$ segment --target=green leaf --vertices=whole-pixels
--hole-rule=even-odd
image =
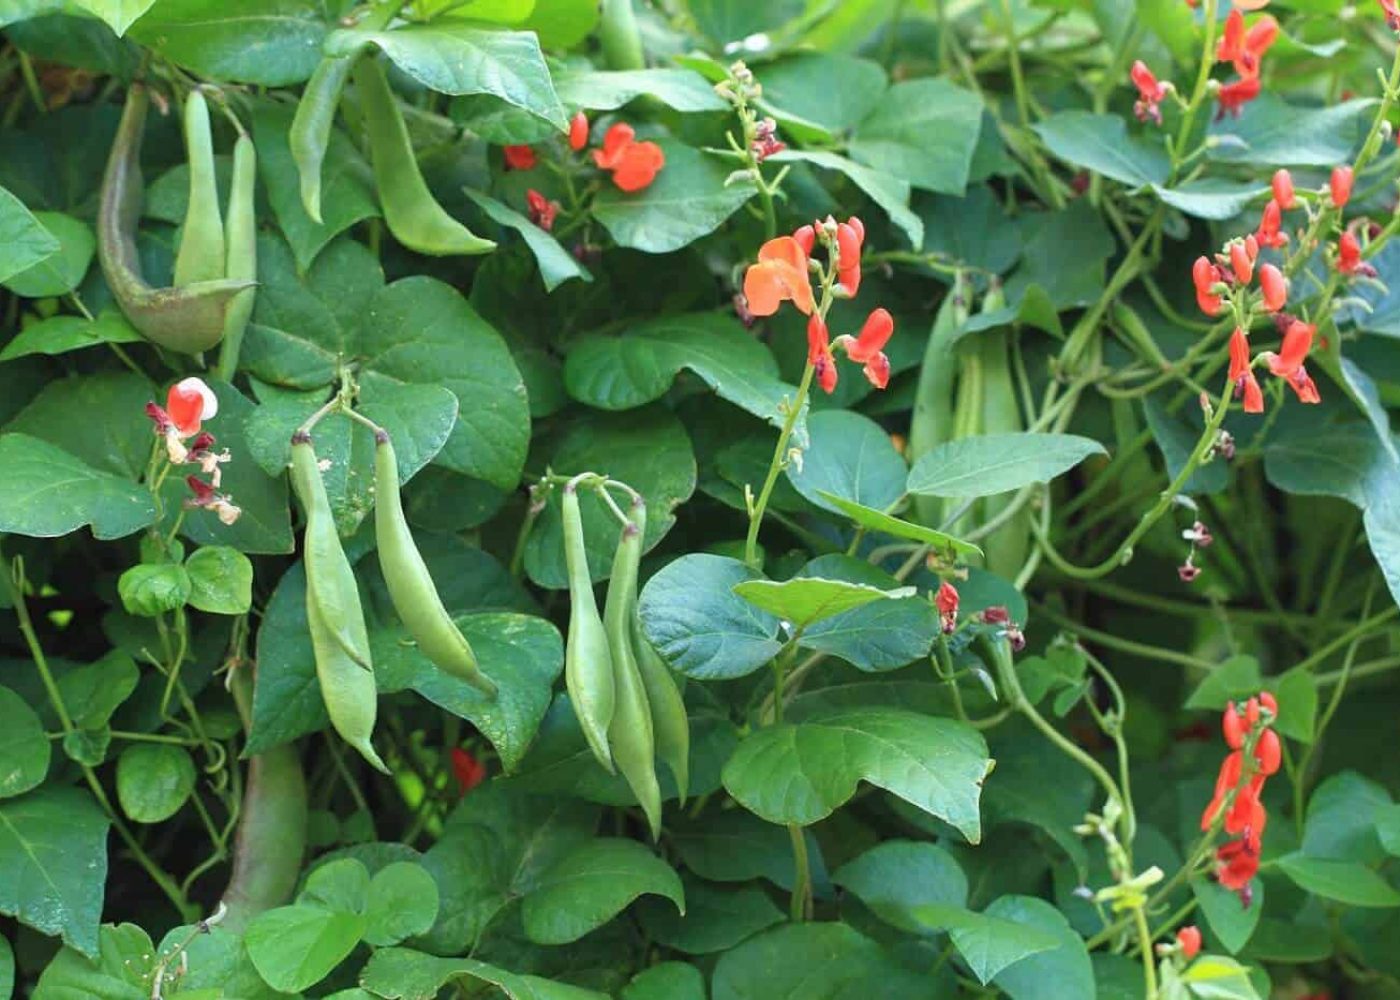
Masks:
[[[1055,949],[1060,945],[1056,935],[1018,921],[990,915],[992,909],[1009,899],[1014,907],[1017,897],[1003,897],[992,904],[986,914],[971,912],[956,904],[936,903],[911,905],[905,918],[917,928],[921,926],[926,932],[945,930],[977,979],[984,985],[1010,966],[1029,957]]]
[[[11,798],[29,791],[42,783],[48,772],[51,755],[51,748],[40,719],[23,699],[8,687],[0,686],[0,799]]]
[[[1066,854],[1083,880],[1088,877],[1089,861],[1082,838],[1073,831],[1093,805],[1095,785],[1087,772],[1066,755],[1046,755],[1043,736],[1024,727],[1007,725],[991,733],[991,751],[997,765],[986,783],[983,799],[983,816],[988,828],[995,829],[1005,824],[1026,824],[1042,831]],[[1061,690],[1082,691],[1082,680]],[[1019,673],[1027,665],[1024,659],[1016,664]]]
[[[1308,671],[1295,668],[1271,680],[1264,686],[1274,694],[1279,706],[1279,715],[1274,724],[1280,735],[1307,743],[1312,743],[1319,704],[1319,694],[1316,678]]]
[[[7,938],[0,935],[0,1000],[9,1000],[13,995],[15,980],[15,965],[13,952]]]
[[[968,887],[967,878],[955,858],[936,844],[890,839],[865,852],[832,873],[832,881],[858,898],[883,920],[895,927],[911,933],[920,933],[926,925],[915,916],[919,907],[932,905],[961,909],[967,905]]]
[[[95,319],[90,321],[82,317],[63,315],[54,316],[25,326],[0,352],[0,362],[33,355],[53,356],[106,343],[120,344],[138,342],[143,339],[118,311],[108,308]]]
[[[672,842],[686,868],[700,878],[714,882],[747,882],[762,878],[783,889],[792,890],[796,866],[791,838],[787,831],[743,810],[731,810],[699,821],[678,822],[671,831]],[[820,845],[809,830],[805,835],[814,885],[821,884],[826,878]]]
[[[1021,238],[1016,229],[1009,225],[1005,209],[998,197],[987,184],[974,184],[961,197],[935,196],[921,198],[918,203],[919,216],[925,232],[922,248],[924,252],[941,254],[950,262],[960,263],[999,274],[1005,274],[1019,259]]]
[[[191,584],[188,601],[192,607],[205,612],[228,615],[245,614],[251,606],[251,594],[253,579],[253,568],[249,559],[239,551],[227,546],[203,546],[190,555],[184,566]]]
[[[244,935],[244,942],[251,960],[259,975],[273,988],[283,993],[298,993],[323,980],[351,953],[364,934],[367,921],[363,914],[331,910],[318,905],[295,904],[266,911],[253,919]]]
[[[741,744],[723,771],[724,787],[746,808],[772,823],[809,825],[825,818],[851,798],[861,779],[880,787],[956,828],[972,844],[981,840],[981,823],[978,806],[982,782],[991,768],[984,739],[972,728],[952,720],[921,715],[901,709],[860,708],[830,713],[795,724],[778,725],[752,732]]]
[[[932,997],[928,973],[905,965],[884,948],[846,924],[806,922],[783,925],[747,941],[721,956],[713,971],[712,1000],[859,1000],[872,997]]]
[[[342,857],[319,865],[308,876],[303,890],[298,894],[297,903],[316,906],[333,911],[365,915],[368,909],[371,877],[366,864],[355,857]]]
[[[685,963],[672,961],[653,966],[638,974],[622,991],[620,1000],[705,1000],[706,996],[704,975],[697,967]]]
[[[979,435],[942,444],[920,457],[909,473],[908,491],[915,494],[959,498],[970,498],[996,495],[1036,483],[1044,483],[1066,472],[1091,455],[1107,453],[1101,444],[1090,439],[1074,435],[1024,432],[1020,433]]]
[[[731,172],[723,160],[672,139],[659,139],[666,163],[649,187],[631,194],[607,183],[594,201],[593,215],[619,245],[653,254],[668,253],[682,248],[714,231],[757,192],[752,179],[745,176],[728,183]]]
[[[1243,904],[1238,893],[1223,887],[1215,880],[1197,876],[1190,879],[1192,894],[1199,905],[1207,923],[1224,948],[1232,954],[1236,954],[1248,944],[1258,925],[1263,910],[1265,883],[1261,878],[1252,882],[1252,902],[1248,907]]]
[[[385,693],[411,688],[439,707],[470,722],[492,742],[507,772],[513,771],[522,759],[549,705],[553,686],[563,668],[563,644],[557,629],[544,618],[512,613],[493,613],[462,616],[455,620],[473,648],[483,672],[498,685],[498,697],[490,699],[463,680],[444,673],[426,658],[401,628],[372,628],[371,647],[380,692]]]
[[[1388,804],[1375,809],[1375,825],[1378,838],[1385,851],[1392,856],[1400,857],[1400,804]]]
[[[75,762],[86,767],[96,767],[104,763],[112,740],[112,733],[110,727],[104,725],[99,727],[86,729],[74,729],[65,733],[61,744],[66,756]]]
[[[73,723],[81,729],[97,729],[106,725],[115,711],[135,690],[139,680],[139,670],[130,657],[119,650],[113,650],[97,661],[65,672],[57,680],[57,687]]]
[[[844,514],[857,524],[870,530],[928,544],[937,550],[963,558],[982,555],[978,546],[957,539],[944,533],[909,522],[826,492],[819,492],[826,504]]]
[[[847,177],[890,217],[891,223],[903,231],[911,246],[917,248],[922,246],[925,238],[925,225],[921,217],[909,208],[910,184],[901,177],[863,165],[843,156],[828,151],[814,150],[786,150],[768,159],[776,163],[805,162],[826,170],[838,171]]]
[[[1248,969],[1232,959],[1216,955],[1202,955],[1181,974],[1181,981],[1187,985],[1193,995],[1204,1000],[1261,1000],[1251,982]]]
[[[539,944],[554,945],[570,943],[608,922],[642,894],[654,894],[669,898],[683,915],[686,906],[680,879],[669,865],[637,841],[611,838],[591,840],[562,857],[540,876],[538,884],[522,901],[521,916],[526,937]]]
[[[604,468],[612,478],[626,483],[644,497],[649,511],[643,551],[652,550],[675,524],[675,509],[695,492],[697,469],[688,434],[679,419],[660,405],[648,409],[622,414],[588,413],[569,420],[561,435],[551,441],[552,449],[548,463],[554,473],[566,476]],[[532,581],[543,587],[560,590],[567,586],[559,496],[556,488],[538,518],[525,547],[525,570]],[[604,578],[610,570],[621,527],[616,517],[591,490],[580,496],[589,572],[594,581]]]
[[[1077,110],[1057,112],[1032,127],[1052,154],[1072,165],[1084,168],[1108,178],[1134,187],[1166,182],[1171,172],[1171,160],[1159,144],[1129,136],[1125,121],[1118,115],[1093,113]]]
[[[1050,934],[1059,940],[1058,947],[1023,959],[1000,971],[993,980],[1012,1000],[1096,1000],[1093,971],[1083,940],[1070,926],[1064,915],[1044,900],[1023,896],[1002,896],[984,910],[986,916],[1014,922],[1030,929]]]
[[[1203,679],[1185,702],[1185,708],[1223,710],[1228,703],[1257,695],[1263,686],[1258,661],[1252,656],[1240,655],[1231,657],[1222,662]]]
[[[70,533],[90,524],[96,539],[107,540],[127,536],[154,522],[155,509],[148,492],[131,480],[96,470],[65,451],[27,434],[9,433],[0,436],[0,467],[7,471],[0,478],[0,531],[39,537],[54,537]]]
[[[560,101],[567,107],[603,111],[615,110],[642,96],[650,97],[680,112],[725,112],[729,107],[702,76],[692,70],[676,68],[652,68],[639,70],[566,72],[558,75],[554,81]]]
[[[92,958],[98,954],[99,927],[107,870],[106,840],[109,820],[86,792],[60,787],[42,789],[17,798],[0,800],[0,911],[47,935],[60,934],[65,944]]]
[[[150,458],[151,444],[151,425],[145,416],[137,416],[152,397],[152,386],[145,379],[131,373],[109,371],[100,374],[52,380],[8,425],[8,429],[39,438],[97,469],[135,480],[143,473]],[[73,420],[74,413],[101,415],[97,421]]]
[[[567,250],[563,248],[553,236],[507,205],[471,188],[465,188],[464,192],[493,222],[517,230],[536,260],[546,291],[551,292],[565,281],[576,278],[589,283],[594,279]]]
[[[307,80],[321,58],[328,27],[321,8],[295,0],[241,0],[234,6],[223,0],[181,0],[177,3],[160,2],[134,25],[130,35],[168,61],[204,78],[278,88]]]
[[[1312,857],[1296,852],[1278,859],[1276,864],[1295,884],[1306,891],[1327,899],[1358,907],[1400,907],[1400,894],[1377,872],[1357,862]]]
[[[60,245],[58,251],[6,279],[3,283],[9,290],[22,297],[41,298],[63,295],[75,289],[83,279],[93,258],[96,242],[92,228],[85,222],[62,213],[50,212],[37,212],[33,217]]]
[[[33,993],[34,1000],[69,1000],[74,997],[96,1000],[138,1000],[148,997],[153,979],[155,948],[146,932],[133,924],[125,923],[118,925],[106,924],[94,929],[94,946],[90,952],[80,952],[71,946],[61,949],[44,970]]]
[[[650,578],[641,593],[639,611],[645,636],[673,668],[693,679],[729,679],[745,676],[767,663],[782,647],[777,640],[778,620],[753,606],[734,592],[735,585],[760,578],[757,571],[732,558],[693,552],[671,562]]]
[[[130,615],[153,618],[183,608],[191,595],[192,583],[189,575],[183,566],[174,564],[139,564],[124,571],[118,581],[118,591],[124,608]]]
[[[928,656],[934,639],[942,631],[938,614],[929,599],[913,596],[871,602],[808,626],[797,640],[803,648],[819,650],[842,658],[862,671],[886,671],[900,668]],[[799,578],[826,578],[861,584],[884,591],[898,589],[899,581],[865,561],[841,554],[832,554],[812,560],[799,573]]]
[[[814,123],[831,134],[855,127],[878,106],[889,85],[885,71],[877,62],[836,53],[801,51],[765,64],[759,74],[763,88],[762,99],[765,108],[781,122],[793,116],[805,122]]]
[[[303,564],[297,561],[282,577],[268,602],[258,634],[259,668],[255,675],[252,723],[245,754],[256,754],[327,726],[329,721],[317,678],[311,640],[306,623],[306,579]],[[386,664],[376,663],[377,670],[382,671]]]
[[[1239,183],[1220,178],[1206,178],[1190,181],[1173,188],[1167,188],[1153,184],[1153,190],[1162,201],[1187,215],[1212,221],[1225,221],[1243,213],[1250,203],[1266,194],[1269,189],[1254,183]]]
[[[849,147],[853,159],[883,172],[908,180],[914,187],[949,194],[962,194],[968,181],[972,157],[982,125],[982,98],[941,78],[924,78],[895,84],[884,95],[871,114],[857,126]]]
[[[25,272],[59,252],[61,244],[58,238],[35,217],[19,198],[0,185],[0,282],[7,282],[13,277]]]
[[[1363,137],[1377,100],[1373,98],[1358,99],[1319,108],[1304,108],[1290,105],[1267,91],[1249,105],[1248,114],[1222,118],[1211,125],[1205,155],[1217,161],[1265,166],[1312,166],[1329,168],[1349,160],[1355,147]]]
[[[184,747],[154,743],[138,743],[125,749],[118,758],[116,773],[117,796],[125,814],[135,822],[149,824],[162,822],[176,814],[189,798],[194,788],[196,777],[194,764]]]
[[[726,951],[755,934],[786,920],[786,916],[763,890],[755,886],[723,888],[688,874],[682,877],[686,910],[684,915],[679,914],[670,902],[658,897],[642,898],[637,905],[636,914],[650,937],[659,943],[688,955],[708,955]]]
[[[1307,856],[1349,861],[1376,866],[1384,861],[1387,853],[1379,839],[1375,818],[1392,803],[1391,793],[1380,784],[1353,771],[1345,771],[1329,776],[1314,789],[1308,801],[1301,850]]]
[[[556,93],[537,38],[533,32],[492,30],[441,20],[435,23],[378,31],[343,30],[335,32],[326,42],[326,54],[345,55],[358,49],[366,40],[379,47],[402,71],[432,90],[451,95],[488,93],[547,121],[563,132],[569,121]]]
[[[442,958],[403,948],[390,948],[376,951],[362,973],[361,984],[376,996],[391,1000],[434,1000],[448,983],[457,978],[496,986],[509,1000],[608,1000],[605,994],[529,975],[518,975],[470,958]]]
[[[651,320],[628,328],[619,336],[584,334],[570,348],[563,373],[570,396],[592,407],[608,410],[629,410],[663,397],[681,370],[690,370],[726,400],[781,429],[787,417],[786,407],[796,396],[796,387],[780,381],[777,364],[767,346],[753,337],[733,317],[714,313],[698,313]],[[806,435],[805,421],[799,418],[796,433],[800,442]]]
[[[839,508],[824,500],[823,494],[831,494],[872,509],[885,510],[894,506],[904,495],[908,471],[904,460],[895,449],[887,432],[868,417],[847,410],[825,410],[807,418],[811,442],[799,462],[790,463],[786,471],[788,479],[801,494],[819,507],[838,512]]]
[[[750,603],[799,629],[874,602],[911,596],[916,591],[912,586],[889,590],[838,580],[801,577],[780,582],[760,579],[745,581],[734,586],[733,591]]]
[[[410,937],[427,933],[436,921],[439,905],[438,887],[431,875],[419,864],[411,862],[396,862],[388,865],[375,874],[370,882],[365,941],[376,947],[394,945]]]
[[[154,4],[156,0],[75,0],[76,5],[86,10],[106,22],[118,36],[124,35],[128,28],[146,13]]]

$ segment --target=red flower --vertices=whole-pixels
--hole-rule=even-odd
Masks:
[[[1259,228],[1255,234],[1259,247],[1277,248],[1284,246],[1288,241],[1287,236],[1281,232],[1281,203],[1275,199],[1271,199],[1266,205],[1263,211]]]
[[[1281,762],[1281,745],[1279,737],[1273,729],[1265,729],[1260,735],[1254,751],[1260,775],[1267,777],[1278,772]]]
[[[1236,240],[1230,244],[1229,255],[1232,268],[1236,281],[1242,285],[1248,285],[1252,279],[1254,263],[1254,256],[1250,255],[1245,241]]]
[[[892,335],[894,328],[893,318],[885,308],[877,308],[869,314],[858,336],[843,335],[837,339],[836,345],[844,349],[848,357],[853,361],[864,365],[864,372],[869,381],[880,390],[887,387],[890,374],[890,361],[882,351]]]
[[[1395,0],[1379,0],[1385,16],[1388,27],[1393,31],[1400,32],[1400,4]]]
[[[526,171],[533,169],[537,163],[537,157],[532,147],[528,145],[508,145],[503,147],[504,160],[508,169]]]
[[[207,384],[197,377],[188,377],[171,386],[168,392],[166,410],[174,427],[182,437],[192,437],[200,431],[202,420],[214,418],[218,410],[218,400]]]
[[[950,634],[955,630],[960,598],[957,590],[950,582],[944,581],[940,585],[935,597],[935,605],[940,615],[942,631],[946,634]]]
[[[544,195],[533,189],[527,189],[526,196],[530,220],[543,230],[550,232],[561,206],[556,202],[546,199]]]
[[[812,313],[807,328],[808,350],[807,362],[814,366],[814,373],[819,385],[827,394],[833,392],[837,384],[838,374],[829,339],[828,329],[820,314]]]
[[[570,148],[575,152],[580,151],[586,146],[589,138],[590,126],[589,121],[585,113],[580,110],[571,119],[568,138]]]
[[[1267,363],[1272,374],[1285,380],[1303,403],[1315,404],[1320,402],[1320,396],[1314,382],[1304,367],[1304,362],[1310,350],[1316,330],[1315,326],[1293,319],[1284,334],[1280,353],[1266,352],[1261,356]]]
[[[1196,926],[1187,926],[1180,929],[1176,935],[1176,939],[1181,949],[1183,957],[1188,961],[1194,959],[1200,952],[1202,945],[1202,934]]]
[[[1260,267],[1259,272],[1263,308],[1269,312],[1276,312],[1286,305],[1288,290],[1287,282],[1280,270],[1272,264],[1265,264]]]
[[[1281,209],[1286,210],[1294,208],[1296,204],[1296,199],[1290,172],[1282,167],[1273,175],[1272,184],[1273,198]]]
[[[1329,182],[1330,193],[1333,202],[1338,208],[1342,208],[1348,203],[1352,189],[1354,177],[1352,168],[1348,166],[1339,166],[1333,170]]]
[[[775,313],[783,301],[790,300],[803,314],[811,315],[814,307],[813,295],[810,282],[807,254],[794,237],[784,236],[765,242],[759,251],[757,263],[747,269],[744,282],[744,291],[751,313],[757,316],[766,316]]]
[[[1209,316],[1219,315],[1223,304],[1221,296],[1214,290],[1214,286],[1221,281],[1218,269],[1207,257],[1201,256],[1194,262],[1192,273],[1199,308]]]
[[[1222,845],[1217,851],[1217,863],[1216,876],[1219,883],[1226,888],[1240,893],[1247,907],[1248,886],[1259,870],[1259,852],[1248,837]]]
[[[1239,750],[1244,744],[1244,722],[1240,715],[1236,706],[1232,703],[1225,708],[1222,719],[1222,730],[1225,741],[1228,747],[1233,750]]]
[[[1338,244],[1337,268],[1340,273],[1350,276],[1360,275],[1373,278],[1377,276],[1377,271],[1372,265],[1362,260],[1362,249],[1358,240],[1351,231],[1344,231],[1339,239]]]
[[[1278,25],[1274,18],[1265,15],[1246,31],[1242,12],[1238,8],[1232,10],[1227,19],[1225,29],[1217,49],[1217,61],[1230,61],[1242,78],[1257,77],[1263,56],[1276,40],[1278,33]]]
[[[1242,773],[1243,755],[1241,751],[1233,751],[1223,760],[1217,779],[1214,795],[1202,814],[1200,826],[1203,831],[1209,830],[1218,817],[1228,798],[1238,784]]]
[[[613,172],[613,183],[620,189],[629,193],[644,189],[651,184],[665,163],[664,153],[660,146],[650,141],[635,142],[635,131],[626,123],[616,123],[605,134],[602,149],[593,151],[594,161],[599,168]]]
[[[1229,379],[1243,393],[1244,413],[1262,413],[1264,409],[1262,392],[1252,369],[1249,344],[1247,337],[1242,329],[1236,328],[1230,340],[1230,364]],[[1231,744],[1232,748],[1238,749],[1238,744]]]
[[[854,297],[857,293],[861,279],[860,258],[865,232],[863,224],[857,217],[852,216],[844,223],[837,224],[836,229],[837,250],[839,258],[838,281],[849,296]]]
[[[451,751],[450,756],[452,770],[461,794],[464,795],[482,783],[486,776],[487,772],[485,765],[469,752],[459,747],[454,747]]]
[[[802,248],[805,253],[810,256],[814,250],[815,244],[815,229],[813,225],[809,224],[800,227],[793,232],[793,237]]]
[[[1235,80],[1220,87],[1217,96],[1219,104],[1219,117],[1229,114],[1238,116],[1244,105],[1258,97],[1261,91],[1261,82],[1256,75]]]
[[[1160,103],[1172,89],[1172,83],[1159,81],[1143,61],[1137,59],[1131,68],[1130,76],[1139,93],[1139,98],[1134,105],[1134,112],[1140,121],[1152,120],[1160,126],[1162,119]]]

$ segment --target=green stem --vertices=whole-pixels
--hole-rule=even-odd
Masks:
[[[1143,907],[1139,906],[1134,908],[1133,915],[1140,943],[1146,993],[1146,1000],[1158,1000],[1157,977],[1153,952],[1151,945],[1151,934]]]
[[[797,824],[789,824],[787,828],[790,836],[795,860],[795,880],[790,902],[790,917],[795,922],[802,922],[811,918],[812,902],[812,889],[809,857],[803,828]]]
[[[799,416],[804,412],[815,369],[809,362],[805,367],[796,396],[790,406],[780,433],[765,481],[758,498],[751,509],[745,547],[745,563],[758,569],[760,563],[757,550],[759,530],[767,506],[779,475],[786,466],[788,445]]]
[[[1197,113],[1208,92],[1211,70],[1215,63],[1216,46],[1215,41],[1218,22],[1217,13],[1217,0],[1206,0],[1203,11],[1205,30],[1202,49],[1202,56],[1195,84],[1174,143],[1170,145],[1173,161],[1169,184],[1175,182],[1183,160],[1183,152],[1193,130]]]

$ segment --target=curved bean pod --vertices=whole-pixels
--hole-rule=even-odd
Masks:
[[[318,224],[322,223],[321,205],[322,167],[341,94],[360,53],[358,49],[352,55],[322,58],[307,83],[298,104],[288,136],[292,156],[299,173],[301,198],[308,215]]]
[[[571,483],[563,487],[561,500],[563,533],[571,606],[565,661],[565,677],[571,703],[589,745],[598,761],[611,773],[615,771],[608,736],[615,709],[616,697],[612,659],[603,621],[597,606],[587,562],[584,532],[576,486]]]
[[[256,151],[251,138],[245,134],[239,136],[234,146],[232,178],[225,233],[226,255],[225,277],[253,281],[257,276],[256,217],[255,212],[256,166]],[[241,342],[255,304],[255,289],[250,287],[236,294],[227,312],[218,368],[219,377],[231,382],[236,371]]]
[[[224,229],[219,204],[210,120],[206,99],[197,88],[188,95],[183,112],[183,125],[189,171],[188,205],[181,232],[181,238],[174,263],[173,280],[174,287],[184,287],[199,281],[218,280],[229,276],[225,273],[226,254]]]

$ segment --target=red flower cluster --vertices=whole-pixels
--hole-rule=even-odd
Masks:
[[[1241,9],[1237,7],[1229,14],[1216,54],[1217,61],[1232,63],[1238,78],[1221,86],[1217,94],[1220,117],[1227,113],[1238,115],[1244,105],[1258,96],[1261,90],[1260,72],[1263,57],[1276,40],[1279,32],[1277,21],[1271,16],[1265,15],[1247,29]]]
[[[1282,344],[1279,352],[1261,352],[1256,360],[1265,364],[1273,375],[1282,379],[1292,388],[1302,404],[1320,404],[1320,395],[1316,385],[1303,364],[1311,348],[1316,332],[1315,326],[1289,316],[1279,316],[1278,321],[1283,330]],[[1264,409],[1262,392],[1253,373],[1255,361],[1251,359],[1248,337],[1243,329],[1237,327],[1231,337],[1229,378],[1243,398],[1243,408],[1246,413],[1262,413]]]
[[[1267,822],[1267,814],[1261,800],[1265,779],[1278,771],[1281,760],[1281,745],[1277,732],[1270,727],[1278,716],[1278,705],[1272,695],[1266,692],[1247,700],[1243,713],[1235,703],[1227,705],[1222,718],[1223,737],[1231,751],[1222,763],[1213,798],[1202,814],[1201,829],[1208,832],[1221,822],[1226,833],[1237,838],[1219,846],[1216,855],[1216,877],[1222,886],[1239,893],[1245,906],[1249,905],[1251,897],[1250,883],[1258,871],[1263,833]]]
[[[1174,85],[1168,81],[1159,81],[1143,61],[1137,59],[1131,68],[1130,75],[1132,81],[1138,90],[1139,98],[1134,105],[1134,111],[1139,121],[1151,120],[1159,126],[1163,123],[1160,104],[1174,89]]]
[[[242,511],[227,496],[219,492],[222,474],[221,466],[232,458],[227,450],[216,451],[216,437],[201,428],[203,421],[211,419],[218,413],[218,398],[204,381],[192,375],[169,387],[165,408],[151,401],[145,407],[146,415],[153,421],[155,434],[163,440],[169,461],[174,465],[195,464],[211,479],[208,483],[191,474],[185,479],[193,495],[185,501],[186,507],[210,509],[227,525],[235,524]]]

